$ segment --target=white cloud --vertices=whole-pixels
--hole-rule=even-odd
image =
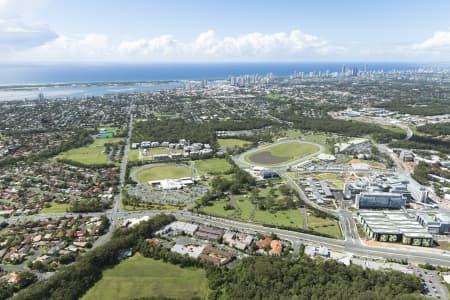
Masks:
[[[213,58],[220,59],[246,59],[271,58],[275,59],[282,58],[295,58],[298,54],[311,53],[323,55],[332,52],[342,52],[345,48],[332,45],[319,37],[296,30],[289,32],[282,32],[270,34],[265,34],[257,32],[235,36],[219,37],[214,30],[210,30],[200,33],[193,41],[187,42],[180,42],[170,35],[165,35],[155,38],[147,40],[143,39],[123,42],[119,45],[119,49],[122,56],[133,55],[143,58],[148,58],[169,57],[175,55],[186,60],[209,59]]]
[[[443,51],[449,51],[450,49],[450,31],[444,32],[446,31],[439,31],[434,33],[431,37],[422,42],[414,44],[411,48],[415,50],[436,51],[438,52]]]
[[[319,37],[296,30],[267,34],[257,32],[233,36],[219,37],[214,30],[209,30],[198,35],[190,41],[180,41],[171,35],[167,34],[148,39],[140,39],[114,42],[106,36],[101,34],[92,34],[72,36],[62,35],[40,46],[21,53],[15,56],[16,60],[51,60],[55,61],[80,60],[99,60],[146,61],[150,62],[159,61],[184,61],[257,60],[294,60],[299,58],[315,56],[323,57],[331,53],[334,54],[344,52],[345,48],[333,45]]]
[[[175,54],[183,45],[176,40],[170,35],[161,35],[161,36],[148,40],[142,39],[131,41],[126,41],[122,42],[118,45],[118,49],[119,53],[123,56],[135,55],[148,56],[169,56]]]
[[[7,52],[18,51],[39,46],[57,38],[56,34],[45,26],[38,24],[25,24],[19,19],[0,19],[0,52]]]
[[[20,51],[39,46],[44,44],[57,38],[57,34],[43,24],[30,21],[30,17],[38,9],[43,7],[49,0],[0,0],[0,54],[9,56],[17,51]]]
[[[107,36],[100,34],[90,33],[85,35],[69,36],[61,35],[52,41],[28,51],[21,53],[21,57],[26,58],[32,58],[32,60],[64,60],[101,59],[104,57],[111,57],[115,52]]]

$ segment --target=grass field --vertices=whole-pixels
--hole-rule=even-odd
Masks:
[[[292,209],[273,212],[255,209],[255,205],[251,203],[249,199],[242,195],[234,195],[235,201],[236,209],[225,210],[224,207],[230,200],[222,200],[213,202],[215,205],[202,207],[202,211],[207,214],[219,217],[230,218],[247,221],[252,221],[256,223],[262,223],[267,224],[288,226],[297,227],[303,227],[303,217],[300,209]]]
[[[326,155],[327,154],[331,154],[332,146],[333,145],[327,144],[327,139],[331,137],[337,137],[333,135],[319,134],[314,134],[312,135],[304,135],[303,138],[306,141],[316,143],[321,145],[324,146]]]
[[[255,205],[253,204],[247,199],[243,196],[241,195],[237,195],[233,197],[236,199],[235,204],[239,210],[241,219],[246,220],[250,219],[252,213],[255,209]]]
[[[145,205],[136,206],[128,205],[122,205],[122,208],[126,211],[133,211],[152,210],[178,210],[181,208],[180,207],[169,205],[158,204],[154,203],[148,205],[147,206],[145,202]]]
[[[339,175],[335,173],[321,173],[316,175],[315,174],[315,178],[319,179],[320,180],[335,180],[339,178]]]
[[[118,134],[120,131],[121,130],[117,127],[100,127],[100,129],[104,129],[104,131],[102,132],[109,133]]]
[[[107,143],[117,143],[124,140],[123,138],[110,138],[108,139],[97,139],[91,144],[87,146],[73,149],[62,153],[58,155],[58,158],[71,160],[77,162],[87,165],[104,164],[109,162],[107,154],[105,153],[105,149],[104,145]]]
[[[232,165],[225,159],[214,158],[212,159],[201,160],[195,161],[195,166],[201,175],[210,174],[210,175],[214,175],[223,174],[232,169]]]
[[[283,163],[297,159],[319,151],[319,149],[317,146],[309,144],[297,142],[288,142],[280,144],[258,151],[247,156],[244,158],[251,162],[263,165],[274,165],[278,164]]]
[[[251,144],[251,142],[239,139],[218,139],[218,142],[221,147],[230,148],[240,147],[244,147],[250,144]]]
[[[193,171],[188,167],[183,165],[167,164],[169,165],[150,166],[137,172],[135,175],[136,180],[142,183],[145,183],[149,181],[165,179],[176,179],[184,177],[193,177],[194,175]]]
[[[311,229],[315,231],[333,236],[341,240],[342,236],[342,235],[338,224],[336,220],[319,218],[312,215],[308,215],[307,220],[308,225]]]
[[[406,135],[406,131],[403,129],[399,127],[395,126],[384,125],[380,125],[381,127],[396,133],[398,133]]]
[[[118,300],[135,299],[145,297],[187,299],[191,299],[195,297],[201,299],[205,299],[208,291],[206,275],[204,269],[183,268],[161,261],[146,258],[136,253],[136,255],[122,262],[116,266],[103,272],[103,278],[93,286],[82,298],[84,300],[104,300],[114,299]]]
[[[278,211],[275,212],[256,210],[253,221],[260,223],[286,226],[299,227],[303,227],[303,218],[301,209],[288,209],[290,210]]]
[[[225,210],[224,207],[228,202],[229,204],[229,199],[221,199],[223,200],[215,201],[214,200],[213,205],[209,206],[206,206],[202,207],[202,211],[207,214],[219,217],[223,217],[225,218],[232,217],[237,212],[234,210]]]
[[[67,203],[62,204],[55,202],[50,202],[51,206],[49,208],[45,208],[40,211],[39,213],[42,214],[61,213],[67,212],[69,210],[70,206],[70,204],[65,204]]]
[[[135,149],[130,150],[128,160],[131,161],[150,161],[152,160],[152,156],[158,154],[165,154],[180,153],[184,153],[184,150],[180,149],[159,148],[150,148],[152,149],[148,149],[148,154],[147,156],[141,155],[140,159],[139,156],[139,150]]]
[[[314,177],[314,179],[319,180],[325,180],[333,184],[336,188],[341,189],[343,189],[345,184],[344,180],[340,174],[332,173],[319,173],[321,174],[316,174]]]

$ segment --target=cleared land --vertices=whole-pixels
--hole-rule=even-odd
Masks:
[[[355,164],[362,163],[366,164],[375,168],[384,169],[386,169],[386,166],[384,164],[369,160],[353,159],[349,161],[348,164]]]
[[[184,177],[193,177],[194,175],[192,170],[188,167],[184,165],[160,165],[156,166],[150,166],[147,168],[142,169],[136,172],[135,177],[136,180],[142,183],[145,183],[149,181],[165,179],[176,179]]]
[[[303,157],[314,153],[320,150],[317,146],[305,143],[297,142],[287,142],[281,144],[275,145],[248,155],[246,158],[251,162],[262,165],[274,165],[284,163],[292,160],[299,159]]]
[[[201,160],[195,161],[195,166],[198,171],[201,175],[207,174],[214,175],[223,174],[231,170],[232,169],[232,165],[225,159],[214,158],[212,159]]]
[[[110,138],[108,139],[97,139],[91,144],[87,146],[78,148],[72,149],[59,155],[58,154],[58,158],[71,160],[83,164],[88,165],[105,164],[110,162],[108,156],[105,152],[105,143],[117,143],[124,140],[123,138]]]
[[[161,261],[143,257],[138,254],[120,263],[113,268],[105,271],[101,280],[92,287],[82,299],[84,300],[135,299],[145,297],[166,298],[187,299],[191,299],[195,298],[202,299],[206,298],[208,289],[206,276],[204,269],[183,268]]]
[[[250,144],[251,144],[251,142],[239,139],[218,139],[218,142],[221,147],[230,148],[240,147],[244,147]]]

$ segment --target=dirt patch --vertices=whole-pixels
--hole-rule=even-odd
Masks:
[[[415,250],[419,249],[424,251],[431,252],[442,253],[442,249],[433,248],[427,247],[416,246],[408,245],[397,243],[390,243],[382,242],[371,240],[362,240],[362,242],[368,246],[373,246],[383,248],[401,248],[406,249]]]
[[[260,164],[279,164],[287,161],[291,159],[291,157],[280,157],[272,156],[272,154],[268,151],[263,151],[265,152],[261,152],[251,155],[248,159],[255,163]]]
[[[362,164],[360,163],[366,164],[372,167],[382,169],[386,169],[386,166],[384,164],[373,161],[367,160],[355,159],[353,159],[349,161],[348,164]]]

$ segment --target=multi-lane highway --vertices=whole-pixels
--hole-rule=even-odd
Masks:
[[[242,222],[197,214],[185,210],[171,211],[169,212],[177,217],[185,219],[198,223],[215,226],[221,228],[228,229],[233,228],[242,231],[252,233],[261,232],[277,234],[281,238],[291,241],[296,249],[300,243],[327,247],[336,251],[344,252],[363,257],[398,259],[407,259],[412,263],[427,263],[450,267],[450,252],[433,249],[417,247],[408,247],[397,245],[386,247],[369,246],[361,242],[351,212],[342,209],[334,210],[326,209],[308,200],[302,189],[298,185],[286,172],[286,166],[276,168],[292,187],[298,191],[301,198],[317,208],[337,215],[345,240],[340,240],[269,227],[247,222]],[[153,216],[167,211],[154,210],[125,212],[121,210],[120,199],[120,192],[124,186],[133,120],[131,111],[132,105],[130,103],[129,130],[121,166],[118,193],[114,199],[113,208],[105,213],[88,213],[82,215],[95,216],[107,215],[111,221],[110,230],[96,241],[95,247],[102,245],[110,239],[114,228],[118,226],[120,220],[144,215]],[[7,221],[12,223],[29,219],[33,220],[78,215],[74,213],[63,213],[59,214],[47,214],[19,217],[12,217]],[[234,161],[240,166],[247,165],[242,156]],[[380,146],[379,150],[391,154],[386,147]],[[318,145],[320,150],[312,156],[323,152],[323,147]],[[400,169],[402,164],[394,160]]]

